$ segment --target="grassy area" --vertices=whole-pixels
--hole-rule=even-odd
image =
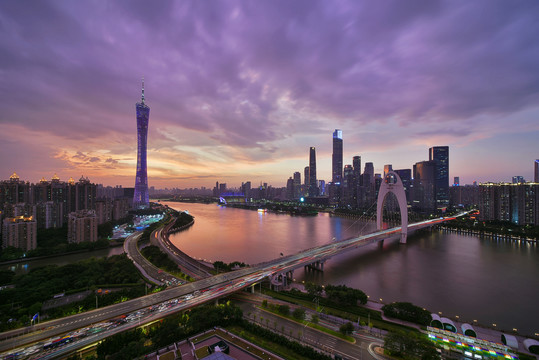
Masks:
[[[419,331],[416,328],[398,324],[381,319],[381,315],[379,311],[357,306],[353,307],[348,306],[345,311],[325,303],[322,313],[337,316],[352,322],[357,322],[358,316],[361,316],[363,322],[370,312],[370,320],[371,326],[388,331]],[[271,291],[273,290],[264,289],[264,293],[274,298],[309,308],[315,310],[316,305],[312,302],[296,296],[291,296],[287,293]]]
[[[353,337],[342,334],[342,333],[305,320],[300,320],[296,319],[292,316],[285,316],[279,313],[276,309],[259,307],[259,309],[263,310],[287,319],[295,322],[323,332],[333,336],[355,344],[355,340]]]
[[[285,359],[296,360],[312,360],[308,357],[299,355],[287,347],[258,336],[246,330],[242,327],[235,325],[226,328],[231,332],[242,338],[279,356]],[[256,355],[260,357],[262,355],[257,353],[253,350],[249,349],[249,351]]]

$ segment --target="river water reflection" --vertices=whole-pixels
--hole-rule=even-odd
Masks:
[[[395,301],[408,301],[454,319],[457,315],[462,320],[473,323],[474,319],[483,324],[496,324],[498,329],[518,329],[520,334],[533,334],[539,331],[539,250],[537,245],[510,241],[502,241],[435,231],[410,237],[406,245],[386,241],[383,247],[374,244],[333,258],[326,262],[323,273],[305,272],[300,268],[293,273],[297,281],[312,281],[322,284],[342,284],[363,290],[373,299],[383,299],[384,303]],[[195,224],[187,230],[171,236],[172,242],[189,255],[211,261],[221,260],[226,262],[241,261],[251,264],[269,260],[329,242],[334,238],[338,240],[373,231],[376,225],[372,222],[364,223],[323,213],[313,217],[299,217],[251,211],[211,205],[168,202],[170,207],[180,210],[188,210],[195,218]]]

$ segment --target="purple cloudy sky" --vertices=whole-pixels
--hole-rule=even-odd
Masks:
[[[140,77],[145,76],[147,104],[151,107],[148,156],[150,185],[174,187],[213,186],[216,180],[234,187],[246,181],[284,186],[288,177],[308,165],[309,146],[317,146],[318,178],[330,181],[332,133],[335,128],[343,129],[345,165],[350,163],[353,155],[362,155],[362,162],[374,162],[376,172],[382,172],[384,164],[392,163],[394,168],[411,168],[416,161],[427,160],[429,146],[450,145],[450,176],[460,176],[462,183],[509,180],[515,174],[532,180],[533,162],[539,155],[539,1],[525,1],[288,1],[27,1],[7,0],[0,2],[0,179],[7,179],[15,170],[22,179],[34,182],[57,173],[62,180],[83,175],[107,185],[133,186],[136,162],[136,134],[135,103],[140,99]]]

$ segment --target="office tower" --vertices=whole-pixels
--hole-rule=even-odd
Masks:
[[[428,213],[432,213],[436,208],[435,186],[436,182],[436,165],[435,161],[424,161],[416,163],[413,167],[413,208],[418,211]]]
[[[250,198],[250,194],[252,185],[251,181],[246,181],[248,182],[242,183],[241,191],[246,199],[248,199]]]
[[[142,82],[142,95],[141,102],[136,104],[137,130],[137,164],[135,190],[133,204],[134,208],[145,208],[149,206],[149,198],[147,172],[147,142],[148,128],[150,108],[145,104],[144,89],[144,79]]]
[[[316,152],[315,147],[310,147],[309,164],[309,196],[318,196],[318,186],[316,168]]]
[[[3,220],[2,239],[2,248],[13,247],[19,248],[25,251],[32,250],[37,247],[37,222],[31,217],[17,216],[19,217],[7,218]]]
[[[354,176],[353,169],[352,165],[344,165],[344,170],[342,182],[342,187],[341,204],[344,206],[351,206],[355,207],[356,205],[354,199]]]
[[[332,166],[332,182],[335,184],[340,184],[342,180],[343,168],[343,148],[342,131],[336,128],[333,134],[333,143]]]
[[[534,181],[535,183],[539,183],[539,159],[536,159],[534,165]]]
[[[309,166],[308,166],[304,168],[304,184],[307,190],[309,188],[310,182],[310,170]]]
[[[326,195],[326,187],[325,180],[318,180],[318,189],[319,195]]]
[[[458,186],[460,185],[460,181],[459,177],[454,177],[454,181],[453,186]]]
[[[449,146],[437,146],[429,149],[429,160],[435,162],[435,200],[437,208],[447,207],[449,204]]]
[[[286,197],[288,200],[292,200],[294,197],[294,179],[291,177],[289,177],[288,181],[287,179],[286,192]]]
[[[301,189],[301,176],[300,172],[294,172],[293,177],[293,197],[294,199],[298,199],[300,198],[302,194]]]
[[[407,200],[408,205],[410,205],[412,201],[411,195],[412,175],[412,170],[410,169],[399,169],[397,170],[393,170],[394,172],[398,174],[403,184]]]
[[[365,165],[363,175],[363,180],[364,185],[368,184],[372,184],[374,179],[374,167],[372,162],[366,162]]]
[[[219,184],[219,195],[222,195],[226,193],[227,191],[227,185],[226,183],[223,183]]]
[[[361,173],[361,156],[354,156],[353,159],[353,164],[352,162],[353,168],[354,176],[356,180],[358,183],[359,184]]]
[[[384,165],[384,171],[383,178],[385,178],[388,173],[392,171],[393,171],[392,166],[391,164],[388,164]]]
[[[512,179],[512,183],[515,184],[525,183],[525,180],[523,176],[513,176]]]

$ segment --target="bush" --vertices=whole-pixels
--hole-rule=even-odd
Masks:
[[[432,319],[430,312],[420,307],[414,305],[408,302],[397,302],[385,305],[381,308],[384,312],[384,315],[390,317],[412,322],[422,325],[429,325]]]
[[[332,285],[327,285],[325,288],[326,296],[327,294],[328,299],[337,303],[345,305],[357,305],[358,300],[362,305],[366,304],[368,299],[366,294],[362,291],[357,289],[350,288],[344,285],[340,285],[336,286]]]

